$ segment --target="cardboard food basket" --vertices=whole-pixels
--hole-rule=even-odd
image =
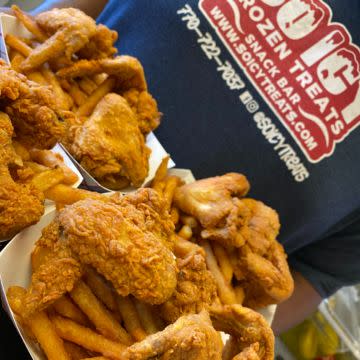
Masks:
[[[5,41],[5,36],[9,33],[24,38],[31,38],[32,34],[18,21],[16,17],[4,13],[0,13],[0,56],[9,64],[9,58]],[[151,132],[147,137],[146,144],[151,150],[151,154],[149,160],[149,173],[143,184],[145,184],[152,180],[155,174],[156,170],[167,153],[154,134]],[[81,178],[89,189],[103,193],[113,191],[103,186],[81,166],[71,154],[62,146],[60,146],[63,157],[72,160],[67,162],[72,170],[77,169],[77,173],[79,173],[83,176]],[[133,187],[127,187],[127,188],[120,190],[125,193],[135,190]],[[174,168],[175,164],[171,159],[168,164],[168,168]],[[82,182],[81,180],[77,186]]]
[[[0,288],[3,307],[8,314],[21,337],[33,360],[47,360],[39,346],[33,340],[28,337],[16,320],[11,310],[6,297],[6,291],[10,286],[17,285],[24,287],[28,287],[31,279],[31,252],[36,241],[41,235],[42,229],[50,223],[54,218],[56,212],[55,209],[43,216],[39,223],[28,228],[16,235],[13,239],[3,250],[0,254]],[[186,183],[190,183],[196,180],[190,170],[184,169],[171,169],[168,174],[178,176]],[[261,310],[260,313],[271,323],[275,312],[276,306],[272,305]],[[229,335],[222,334],[224,343],[227,339]]]

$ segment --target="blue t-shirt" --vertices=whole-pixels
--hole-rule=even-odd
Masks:
[[[360,281],[360,184],[360,127],[360,71],[359,28],[360,2],[356,0],[339,1],[307,0],[156,0],[111,0],[97,20],[119,32],[118,48],[120,53],[138,57],[144,66],[149,88],[164,115],[156,135],[179,167],[190,168],[198,179],[234,171],[245,173],[252,186],[249,196],[261,200],[278,211],[282,225],[280,239],[289,255],[290,264],[308,279],[322,296],[327,296],[343,285]]]

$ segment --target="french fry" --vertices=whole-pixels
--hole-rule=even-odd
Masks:
[[[85,103],[87,99],[87,95],[80,89],[77,83],[73,81],[73,82],[70,83],[70,89],[68,90],[70,95],[73,99],[76,105],[80,107],[81,106]]]
[[[81,325],[88,326],[89,322],[87,318],[81,310],[71,301],[67,295],[64,295],[61,297],[53,303],[53,307],[58,314],[62,316],[70,319],[80,324]]]
[[[99,73],[101,74],[95,74],[92,78],[95,83],[99,86],[102,83],[108,78],[108,74],[104,73]]]
[[[57,78],[53,72],[48,68],[44,66],[41,71],[42,74],[52,89],[56,103],[60,109],[68,110],[72,107],[73,103],[72,99],[68,94],[64,92]]]
[[[118,360],[121,360],[120,354],[127,346],[120,343],[112,341],[90,329],[80,325],[72,321],[59,316],[52,316],[51,319],[55,327],[57,332],[61,338],[75,343],[87,349],[95,352],[100,353],[107,357]]]
[[[86,100],[78,109],[76,113],[79,116],[87,116],[91,115],[92,112],[96,106],[99,101],[107,94],[112,90],[115,85],[116,81],[114,77],[110,77],[104,81]]]
[[[197,220],[192,216],[186,215],[182,215],[180,218],[181,221],[184,225],[188,225],[191,229],[195,229],[195,228],[199,227],[199,224]]]
[[[134,305],[129,297],[118,296],[117,299],[119,311],[121,315],[124,322],[124,325],[127,330],[133,337],[135,340],[139,341],[143,340],[147,335],[142,327],[138,314]]]
[[[233,304],[237,302],[235,294],[232,288],[226,282],[223,275],[220,270],[216,259],[211,247],[208,241],[202,240],[200,244],[204,249],[206,254],[206,260],[207,266],[211,272],[214,277],[217,286],[220,299],[223,304]]]
[[[179,210],[177,208],[173,207],[170,212],[171,219],[175,226],[176,225],[177,225],[180,219]]]
[[[91,95],[96,89],[98,86],[94,81],[87,77],[82,77],[78,82],[79,86],[87,95]]]
[[[44,192],[45,191],[50,188],[60,183],[64,180],[64,174],[62,169],[58,167],[56,168],[47,170],[43,172],[35,174],[36,175],[32,178],[31,182],[35,187]]]
[[[16,36],[11,34],[7,34],[5,38],[5,41],[8,46],[13,49],[17,51],[21,54],[26,57],[31,53],[32,49],[32,48]]]
[[[26,324],[36,338],[47,357],[48,360],[72,360],[66,351],[62,340],[58,335],[53,325],[49,319],[45,311],[39,311],[41,312],[36,312],[28,318],[22,319]],[[10,287],[7,293],[8,301],[12,310],[20,317],[22,299],[27,290],[17,286],[15,287]]]
[[[154,178],[152,181],[151,187],[154,187],[156,183],[164,180],[167,174],[168,164],[170,157],[168,154],[167,156],[163,158],[159,166],[156,171]]]
[[[41,85],[45,86],[49,85],[49,84],[43,74],[39,71],[35,71],[28,73],[27,76],[29,79]]]
[[[64,345],[64,346],[68,354],[70,355],[71,359],[72,360],[80,360],[85,358],[89,356],[89,353],[82,347],[74,343],[65,340],[63,341]]]
[[[170,211],[174,195],[176,189],[179,185],[181,181],[177,176],[168,176],[165,180],[165,186],[163,192],[163,197],[165,201],[166,205],[166,207],[165,205],[166,210]]]
[[[30,159],[30,154],[26,147],[25,147],[20,143],[16,141],[13,140],[12,144],[14,149],[18,156],[19,155],[22,159],[24,161],[29,161]]]
[[[181,237],[176,235],[176,239],[175,243],[174,252],[177,257],[183,258],[187,256],[190,252],[194,252],[198,251],[200,247],[196,244]]]
[[[22,55],[16,51],[13,51],[15,54],[10,61],[10,62],[12,69],[18,72],[20,71],[20,65],[24,59],[25,59],[23,55]]]
[[[44,192],[46,198],[52,200],[57,203],[61,203],[67,205],[69,205],[76,202],[87,198],[100,199],[104,201],[108,200],[104,196],[97,193],[81,189],[77,189],[63,184],[58,184],[48,189]]]
[[[165,186],[166,185],[164,181],[159,181],[157,182],[153,185],[152,186],[153,189],[158,192],[159,195],[163,195],[163,193]]]
[[[111,311],[116,312],[117,310],[116,296],[110,288],[96,271],[90,267],[86,267],[84,276],[84,280],[93,292],[97,298],[103,302]]]
[[[78,282],[70,293],[71,298],[87,316],[101,334],[112,340],[118,341],[128,345],[132,343],[131,338],[118,322],[114,319],[112,315],[96,297],[87,285],[82,281],[78,281]]]
[[[193,235],[191,227],[187,225],[183,225],[179,232],[178,233],[179,236],[186,240],[187,240],[191,239],[192,235]]]
[[[64,178],[62,182],[68,185],[74,184],[78,180],[78,176],[65,164],[63,159],[61,155],[48,150],[31,149],[30,154],[31,158],[37,162],[48,167],[53,168],[57,166],[61,168],[64,174]]]
[[[234,291],[236,296],[237,302],[238,304],[242,304],[244,301],[245,297],[245,293],[243,287],[242,287],[238,285],[236,286],[234,286]]]
[[[218,264],[226,282],[230,285],[234,272],[234,270],[227,253],[223,247],[219,244],[213,242],[212,247],[213,251],[217,260]]]
[[[139,315],[140,321],[147,335],[153,334],[161,330],[157,325],[156,321],[155,316],[151,308],[151,306],[136,299],[134,299],[134,304]]]
[[[25,13],[16,5],[12,5],[11,8],[14,14],[29,32],[31,32],[38,41],[43,42],[47,40],[47,36],[46,35],[43,31],[37,24],[29,15]]]

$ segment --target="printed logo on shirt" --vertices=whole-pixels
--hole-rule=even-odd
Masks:
[[[315,163],[334,153],[336,143],[343,141],[360,123],[360,48],[352,43],[351,35],[342,24],[331,22],[332,16],[331,9],[321,0],[200,0],[199,7],[235,59],[298,144],[309,161]]]

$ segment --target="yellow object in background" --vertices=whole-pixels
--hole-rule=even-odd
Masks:
[[[314,315],[296,327],[281,335],[281,339],[293,355],[299,360],[312,360],[319,357],[335,355],[339,347],[340,342],[337,334],[320,312],[316,312]]]

